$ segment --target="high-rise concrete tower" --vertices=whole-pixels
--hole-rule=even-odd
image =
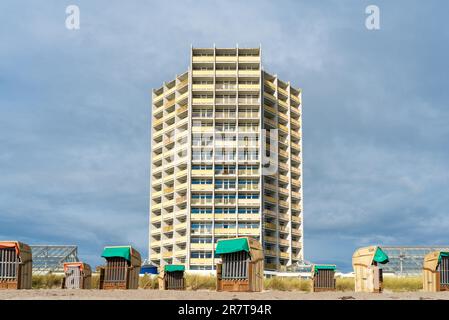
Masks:
[[[250,236],[258,239],[263,243],[265,256],[265,270],[282,271],[289,265],[303,260],[302,128],[301,121],[302,110],[301,90],[264,71],[261,64],[261,48],[217,48],[192,48],[189,70],[174,79],[153,90],[152,109],[149,260],[158,265],[183,263],[190,270],[210,270],[214,268],[214,245],[218,239],[240,236]]]

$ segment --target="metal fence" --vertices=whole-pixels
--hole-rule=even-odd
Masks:
[[[313,280],[313,288],[316,289],[335,289],[335,281],[334,277],[335,275],[335,271],[333,270],[319,270],[318,269],[317,274],[314,275]]]
[[[441,257],[441,261],[438,267],[438,270],[440,274],[440,284],[443,285],[449,285],[449,257]]]
[[[17,256],[15,248],[4,248],[0,250],[0,281],[15,281],[17,277],[17,274],[20,261],[19,257]]]
[[[122,282],[126,280],[127,273],[128,267],[128,263],[125,259],[121,258],[117,258],[115,257],[113,258],[108,258],[107,260],[107,264],[105,268],[105,271],[104,282]]]
[[[243,250],[239,252],[231,253],[222,255],[222,279],[248,279],[249,258],[249,254]]]
[[[82,276],[80,268],[77,266],[72,266],[67,268],[66,275],[65,285],[67,289],[78,289],[82,287],[81,285],[82,281]]]
[[[168,272],[165,274],[166,280],[165,278],[166,284],[166,289],[170,290],[177,289],[179,290],[184,289],[184,272],[182,271],[175,271],[173,272]]]

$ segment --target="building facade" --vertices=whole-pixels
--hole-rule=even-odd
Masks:
[[[152,110],[149,260],[156,265],[185,264],[189,270],[211,270],[215,267],[214,246],[218,239],[240,236],[249,236],[258,239],[264,246],[265,270],[282,271],[288,266],[303,260],[302,127],[301,90],[262,69],[260,48],[215,48],[192,48],[189,70],[153,90]]]

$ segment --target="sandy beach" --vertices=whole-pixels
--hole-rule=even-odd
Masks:
[[[134,290],[113,290],[109,291],[97,290],[73,290],[51,289],[31,290],[6,290],[0,291],[0,300],[15,300],[19,299],[32,300],[36,299],[57,300],[198,300],[263,300],[449,300],[449,292],[440,292],[436,293],[422,292],[384,292],[380,294],[357,293],[348,291],[346,292],[329,292],[313,293],[298,291],[273,291],[269,290],[258,293],[241,293],[219,292],[206,290],[190,291],[165,291],[140,289]]]

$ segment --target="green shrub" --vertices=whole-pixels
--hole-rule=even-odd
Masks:
[[[56,275],[49,273],[51,274],[43,275],[33,275],[32,278],[32,288],[35,289],[50,289],[61,288],[63,276],[61,275]]]
[[[355,282],[354,278],[336,278],[336,290],[339,291],[354,291],[355,286]]]
[[[140,277],[139,282],[139,288],[146,289],[157,289],[159,288],[157,276],[150,276],[146,274],[142,277]]]
[[[189,274],[191,275],[186,275],[186,289],[195,290],[204,289],[215,290],[216,288],[216,280],[215,276],[195,275]]]
[[[288,278],[278,277],[274,276],[274,277],[264,279],[264,289],[268,290],[291,291],[304,291],[309,292],[311,289],[311,280],[307,280],[296,278]]]
[[[384,277],[384,289],[393,291],[394,292],[406,292],[417,291],[423,289],[423,285],[422,278],[420,277]]]

